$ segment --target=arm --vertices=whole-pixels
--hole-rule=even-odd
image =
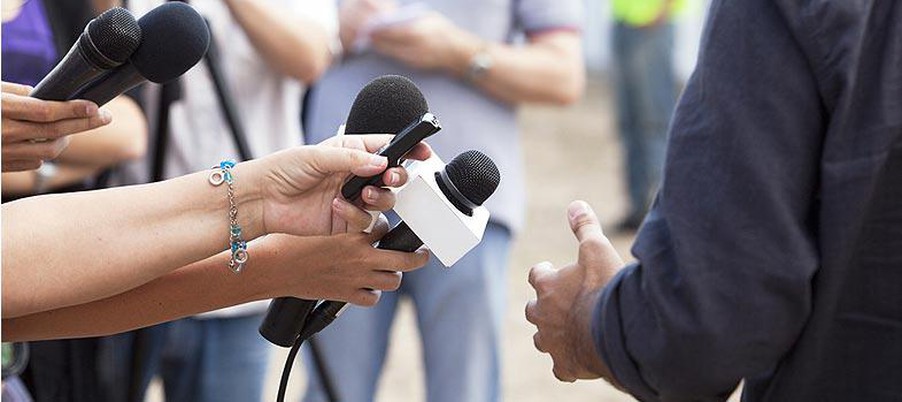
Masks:
[[[331,61],[330,44],[331,40],[326,29],[316,22],[257,0],[225,0],[226,5],[235,19],[242,27],[257,50],[276,71],[306,83],[314,82],[326,69]]]
[[[700,399],[729,394],[741,378],[771,370],[794,344],[810,313],[812,301],[811,279],[819,267],[816,234],[816,198],[820,171],[821,145],[828,125],[814,73],[784,15],[770,2],[717,2],[712,6],[697,70],[682,97],[672,125],[662,190],[632,249],[639,263],[626,268],[605,287],[596,309],[593,332],[597,348],[617,380],[641,400]]]
[[[104,106],[115,118],[109,125],[75,135],[71,137],[69,147],[57,159],[59,163],[93,167],[99,170],[110,167],[122,162],[137,159],[143,157],[147,148],[147,122],[143,112],[134,100],[127,96],[120,95]]]
[[[110,296],[138,286],[175,269],[219,252],[228,244],[228,205],[225,185],[216,188],[208,183],[208,172],[202,172],[159,183],[88,192],[33,197],[3,205],[3,317],[12,317],[86,302]],[[266,233],[285,233],[299,235],[330,234],[335,228],[334,214],[365,228],[370,215],[336,200],[339,188],[348,173],[370,176],[382,172],[386,159],[369,154],[388,141],[391,136],[345,136],[338,140],[344,148],[326,145],[299,147],[235,166],[235,198],[239,206],[239,221],[246,241]],[[390,191],[370,187],[376,198],[367,198],[365,208],[385,211],[395,201]],[[401,167],[385,172],[384,178],[391,187],[403,184],[407,175]],[[418,158],[428,157],[428,147],[422,146],[414,155]]]
[[[385,226],[371,234],[344,234],[332,237],[304,238],[285,235],[270,235],[254,244],[255,258],[252,265],[237,276],[224,269],[229,256],[226,252],[189,265],[127,292],[93,302],[16,318],[3,320],[3,339],[8,341],[33,340],[108,335],[246,302],[285,296],[313,299],[341,300],[371,307],[378,299],[378,294],[369,290],[396,290],[400,284],[401,274],[387,269],[407,271],[423,265],[428,260],[428,252],[405,253],[375,249],[370,245],[388,230]]]
[[[567,29],[535,33],[529,36],[527,46],[514,46],[503,43],[490,43],[458,27],[441,15],[435,13],[409,24],[379,30],[373,34],[373,43],[377,51],[416,68],[440,70],[455,77],[464,78],[472,60],[478,53],[483,52],[490,56],[493,64],[483,76],[476,78],[474,83],[488,94],[508,103],[537,102],[561,104],[569,104],[578,100],[584,92],[585,80],[581,43],[578,32]]]
[[[68,146],[55,161],[58,167],[58,173],[47,181],[45,189],[56,189],[79,183],[98,174],[103,170],[116,164],[143,156],[147,146],[147,125],[142,111],[131,98],[120,95],[103,108],[117,117],[110,124],[69,137],[70,141]],[[35,172],[12,172],[3,174],[2,188],[3,194],[21,195],[30,194],[34,191]]]
[[[530,276],[539,298],[526,309],[528,318],[539,326],[536,347],[553,355],[556,376],[563,380],[604,377],[642,400],[701,400],[726,399],[742,378],[770,371],[794,344],[810,313],[812,301],[811,280],[819,266],[814,221],[822,144],[827,120],[814,75],[783,15],[769,2],[722,2],[713,4],[697,70],[682,97],[672,124],[663,188],[632,249],[639,262],[615,273],[619,264],[615,250],[601,242],[581,242],[579,263],[556,272],[537,265]],[[573,228],[597,226],[597,219],[576,219],[570,213]],[[583,280],[572,272],[600,279]]]

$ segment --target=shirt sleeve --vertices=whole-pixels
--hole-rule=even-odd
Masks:
[[[711,4],[697,68],[679,102],[671,127],[662,188],[632,250],[639,262],[624,269],[604,289],[593,318],[593,334],[598,351],[619,382],[642,401],[725,400],[741,379],[771,371],[800,334],[811,309],[811,280],[819,266],[816,238],[819,162],[826,121],[814,73],[780,10],[770,1],[721,0]]]
[[[514,6],[515,20],[519,28],[527,34],[531,34],[556,30],[568,30],[581,31],[583,24],[583,2],[579,0],[511,0]]]

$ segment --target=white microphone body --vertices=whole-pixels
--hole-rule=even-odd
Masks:
[[[462,212],[450,202],[437,183],[436,174],[445,168],[445,164],[436,154],[424,161],[407,161],[404,166],[409,174],[408,183],[396,191],[396,203],[393,210],[414,233],[446,267],[450,267],[476,246],[481,241],[490,216],[489,210],[481,206],[472,209],[472,214],[468,215]]]

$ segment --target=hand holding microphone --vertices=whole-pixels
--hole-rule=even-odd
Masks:
[[[112,118],[108,112],[101,110],[91,102],[80,100],[65,102],[39,100],[28,95],[32,90],[28,86],[2,82],[2,171],[6,172],[38,169],[44,161],[55,159],[68,145],[68,135],[89,130],[109,124]]]

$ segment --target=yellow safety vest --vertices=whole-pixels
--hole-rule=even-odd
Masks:
[[[649,24],[655,20],[660,13],[665,4],[665,0],[611,0],[613,7],[613,15],[615,20],[631,25],[638,26]],[[671,17],[685,9],[687,0],[674,0],[671,11]]]

